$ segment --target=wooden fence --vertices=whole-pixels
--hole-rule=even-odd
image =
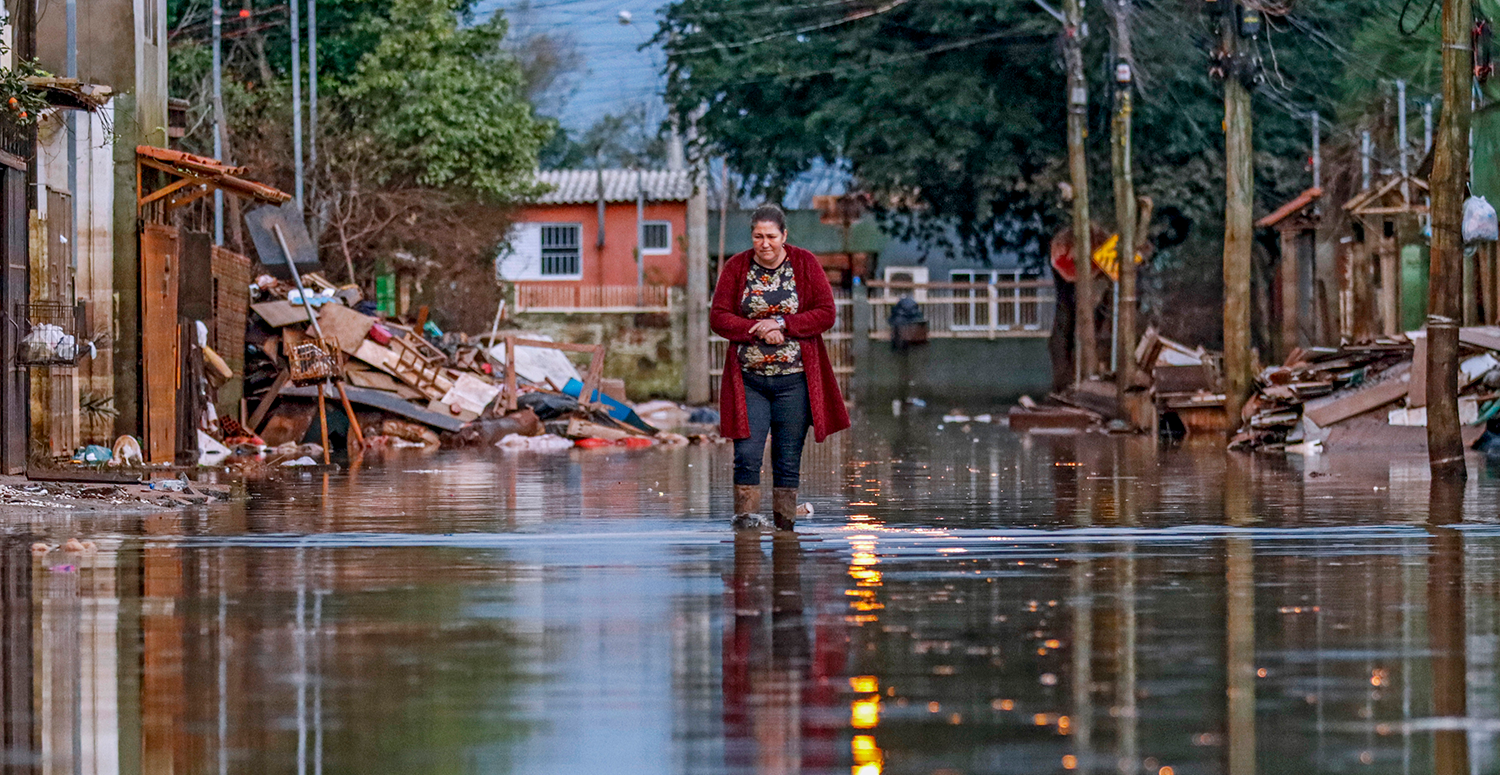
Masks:
[[[582,312],[669,312],[668,294],[670,289],[665,286],[646,286],[624,285],[609,286],[562,284],[516,284],[515,289],[515,312],[553,313]]]

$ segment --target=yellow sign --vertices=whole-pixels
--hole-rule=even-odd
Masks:
[[[1097,266],[1113,281],[1118,281],[1118,270],[1117,261],[1119,234],[1114,234],[1093,252],[1092,257],[1093,263]],[[1144,263],[1144,257],[1139,253],[1135,254],[1135,262],[1138,266]]]

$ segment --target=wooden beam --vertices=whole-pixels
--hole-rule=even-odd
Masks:
[[[189,177],[184,177],[146,195],[139,200],[138,206],[143,207],[150,203],[167,197],[185,187],[205,183],[200,179]]]
[[[166,210],[170,211],[183,206],[208,195],[218,188],[210,183],[202,188],[180,197],[170,199],[165,205]]]

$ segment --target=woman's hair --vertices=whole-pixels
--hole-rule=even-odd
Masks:
[[[785,215],[781,208],[773,204],[767,204],[759,207],[752,213],[751,223],[753,230],[755,224],[765,222],[775,224],[781,232],[786,233],[786,224]]]

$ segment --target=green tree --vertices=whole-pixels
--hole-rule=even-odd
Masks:
[[[859,184],[895,213],[954,219],[974,249],[1001,232],[996,221],[1055,223],[1063,215],[1055,190],[1065,176],[1063,79],[1057,42],[1061,26],[1033,0],[856,0],[810,3],[800,0],[678,0],[665,9],[658,41],[668,48],[668,99],[683,116],[702,108],[701,135],[757,188],[774,195],[815,159],[845,162]],[[1139,191],[1207,226],[1223,214],[1222,88],[1207,72],[1217,41],[1216,20],[1203,15],[1204,4],[1174,0],[1137,0],[1135,5],[1136,139]],[[1379,78],[1350,47],[1359,28],[1378,19],[1394,28],[1394,11],[1389,0],[1331,0],[1296,4],[1287,18],[1272,16],[1254,45],[1265,76],[1256,93],[1256,162],[1260,203],[1277,203],[1306,185],[1307,113],[1314,108],[1331,118],[1343,97],[1334,86],[1347,72],[1364,79]],[[1107,197],[1111,62],[1107,3],[1090,3],[1088,10],[1092,34],[1084,41],[1091,88],[1088,149],[1102,199]]]
[[[368,280],[381,257],[400,249],[444,262],[450,276],[482,275],[507,228],[506,208],[534,192],[532,172],[553,125],[533,113],[519,61],[505,46],[506,22],[499,14],[477,23],[469,15],[466,0],[324,0],[319,6],[320,52],[333,51],[319,72],[318,166],[308,171],[313,193],[307,208],[320,233],[320,248],[363,280]],[[254,176],[289,190],[292,184],[290,75],[260,55],[277,49],[275,34],[258,43],[254,29],[232,37],[226,53],[225,99],[229,128],[228,158],[251,167]],[[191,22],[192,6],[176,11],[182,24],[170,58],[173,95],[188,98],[196,117],[183,145],[204,154],[213,148],[208,113],[209,58],[203,29]]]

